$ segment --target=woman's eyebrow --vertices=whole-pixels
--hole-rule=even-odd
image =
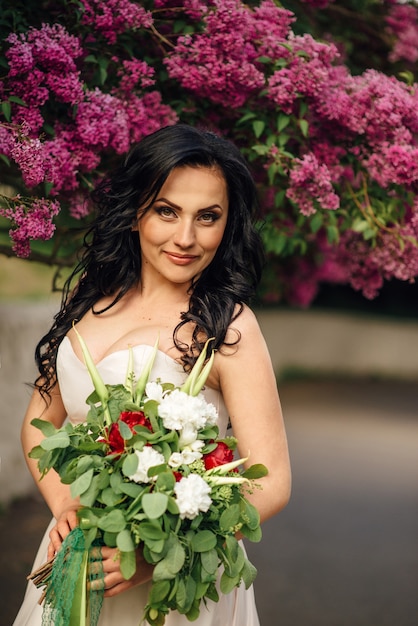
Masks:
[[[168,199],[163,197],[160,197],[155,200],[155,202],[164,202],[169,205],[178,210],[182,210],[182,207],[176,204]],[[202,208],[198,210],[199,213],[215,209],[217,208],[223,210],[222,206],[218,204],[214,204],[207,207]]]

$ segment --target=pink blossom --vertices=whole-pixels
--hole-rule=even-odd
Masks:
[[[79,183],[77,176],[79,172],[89,172],[96,168],[100,162],[100,155],[89,147],[84,145],[79,139],[76,130],[69,130],[56,126],[56,137],[46,143],[46,149],[49,155],[48,166],[48,178],[54,185],[51,193],[56,194],[60,191],[69,191],[77,189]]]
[[[202,33],[180,37],[173,53],[164,60],[171,78],[178,80],[182,86],[213,102],[234,108],[242,105],[249,96],[264,85],[264,76],[254,63],[258,53],[250,36],[253,18],[253,14],[237,0],[214,1],[215,8],[205,16],[206,30]]]
[[[87,25],[92,26],[105,37],[108,42],[112,44],[116,42],[117,36],[127,30],[143,28],[150,28],[153,22],[152,15],[136,2],[131,2],[128,0],[107,0],[107,3],[100,0],[81,0],[84,10],[82,18],[82,22]]]
[[[89,203],[88,198],[85,194],[81,193],[77,193],[69,198],[69,211],[71,216],[76,219],[82,219],[88,215],[90,211],[90,207]]]
[[[13,111],[12,119],[14,124],[19,125],[24,124],[28,127],[27,135],[36,138],[41,131],[45,121],[39,108],[35,106],[24,107],[17,104]]]
[[[85,99],[78,107],[75,120],[77,128],[77,134],[83,143],[90,146],[96,146],[101,149],[105,149],[110,147],[115,150],[117,154],[122,154],[128,150],[130,145],[128,120],[123,103],[119,98],[102,92],[97,88],[94,90],[86,93]]]
[[[394,183],[401,185],[410,185],[414,182],[418,181],[418,147],[413,147],[409,145],[405,145],[391,144],[387,142],[382,142],[364,162],[371,176],[377,181],[379,185],[385,188]]]
[[[60,70],[66,73],[76,71],[75,59],[81,56],[82,50],[79,39],[75,36],[69,34],[61,24],[43,24],[40,29],[30,28],[27,33],[18,35],[14,34],[9,35],[6,41],[12,45],[6,53],[10,68],[9,74],[11,77],[28,73],[37,65],[47,70]]]
[[[405,281],[414,282],[418,272],[418,247],[414,242],[418,240],[418,204],[415,200],[415,205],[407,215],[403,225],[388,231],[381,231],[377,239],[377,244],[372,248],[359,234],[349,230],[342,233],[338,247],[332,253],[336,262],[345,267],[350,284],[357,290],[361,290],[364,296],[370,299],[376,297],[385,280],[393,278]]]
[[[288,44],[292,49],[287,48],[282,52],[282,56],[286,61],[286,65],[274,73],[269,80],[268,87],[268,97],[286,113],[292,113],[295,101],[300,98],[314,99],[320,95],[324,84],[328,83],[330,72],[330,64],[339,56],[336,47],[331,44],[324,44],[317,42],[308,34],[301,37],[289,36]]]
[[[45,180],[47,164],[47,156],[44,145],[38,138],[34,139],[29,137],[21,132],[14,130],[12,133],[14,141],[10,151],[10,155],[16,163],[21,171],[23,180],[26,186],[30,188],[39,184]]]
[[[144,88],[152,86],[155,82],[154,76],[155,72],[154,68],[150,67],[146,62],[138,59],[131,60],[123,60],[117,74],[121,79],[119,85],[120,90],[129,94],[131,92],[138,87]]]
[[[392,50],[389,56],[389,60],[393,62],[404,60],[414,63],[418,60],[418,10],[417,6],[394,4],[390,8],[386,20],[389,34],[393,36],[394,42]]]
[[[314,154],[306,154],[302,159],[295,159],[295,164],[289,175],[289,186],[286,193],[288,198],[297,204],[302,214],[308,216],[316,212],[315,201],[321,208],[334,210],[339,207],[339,196],[334,192],[328,167],[324,164],[320,164]]]
[[[47,102],[51,91],[59,101],[75,104],[83,98],[83,89],[80,80],[80,74],[76,66],[76,59],[81,56],[82,50],[79,39],[69,34],[61,24],[43,24],[40,29],[30,28],[26,34],[11,34],[6,40],[11,46],[6,52],[6,57],[9,63],[9,71],[6,81],[9,92],[23,100],[29,107],[28,115],[19,107],[14,108],[12,118],[14,122],[19,123],[24,119],[31,125],[33,137],[37,134],[42,126],[40,122],[41,113],[37,110]]]
[[[145,93],[142,98],[132,95],[126,102],[126,113],[128,120],[130,132],[130,142],[134,143],[140,140],[145,136],[165,126],[175,124],[178,120],[177,114],[171,107],[162,103],[161,93],[154,91],[153,92]]]
[[[43,198],[38,198],[34,199],[30,207],[25,203],[19,203],[19,198],[16,198],[16,202],[14,206],[5,208],[0,207],[0,215],[12,221],[12,227],[9,233],[13,242],[13,249],[17,256],[24,258],[28,257],[30,253],[30,240],[35,239],[39,239],[46,240],[51,238],[55,230],[55,226],[52,221],[54,216],[58,214],[60,209],[59,203],[55,201],[50,201]]]
[[[45,76],[45,83],[52,93],[54,93],[57,99],[62,102],[66,102],[72,105],[74,105],[82,101],[84,95],[82,83],[80,81],[80,72],[75,72],[64,75],[50,73]]]
[[[329,75],[329,80],[324,83],[322,91],[318,94],[313,105],[320,118],[337,122],[345,132],[349,131],[356,134],[366,136],[371,145],[384,140],[390,141],[394,137],[399,138],[400,128],[405,140],[418,131],[418,118],[416,114],[417,97],[409,87],[392,76],[387,76],[375,70],[368,70],[359,76],[350,76],[345,69],[338,69]]]
[[[12,149],[14,145],[14,137],[12,133],[12,130],[9,125],[4,124],[0,123],[0,154],[4,155],[10,158]]]
[[[39,107],[45,104],[49,97],[49,89],[44,85],[45,73],[35,67],[31,72],[23,77],[21,76],[8,82],[8,85],[12,93],[24,100],[27,105],[34,107]]]

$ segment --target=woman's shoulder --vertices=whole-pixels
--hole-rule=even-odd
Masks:
[[[237,305],[234,314],[234,316],[230,324],[226,335],[224,347],[221,351],[226,355],[236,354],[244,351],[253,349],[258,343],[264,343],[264,339],[255,313],[248,305]]]
[[[239,332],[240,334],[255,333],[260,333],[260,327],[255,313],[248,305],[244,304],[242,305],[236,305],[233,318],[228,329],[228,333]]]

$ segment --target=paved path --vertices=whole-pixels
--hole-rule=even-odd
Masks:
[[[293,497],[285,511],[264,525],[264,540],[259,545],[249,544],[248,549],[259,571],[256,587],[261,626],[418,626],[418,387],[410,383],[297,381],[281,384],[281,394],[286,420],[293,467]],[[48,515],[44,506],[33,500],[15,502],[7,513],[0,516],[0,595],[1,599],[0,626],[10,626],[24,590],[24,575],[30,568],[32,557]]]
[[[286,420],[293,467],[293,494],[290,504],[280,515],[265,524],[262,544],[248,547],[259,570],[256,589],[262,626],[418,626],[418,385],[356,382],[340,383],[294,382],[282,386],[281,394]]]

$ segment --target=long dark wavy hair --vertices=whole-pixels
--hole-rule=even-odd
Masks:
[[[48,397],[56,382],[56,360],[58,347],[74,321],[80,320],[90,308],[97,316],[109,309],[133,287],[139,284],[141,272],[141,257],[138,233],[132,231],[132,226],[137,217],[139,207],[145,207],[143,214],[151,207],[162,186],[173,169],[184,166],[218,168],[224,176],[228,189],[229,209],[225,231],[220,245],[211,263],[193,282],[190,289],[189,309],[181,314],[181,320],[173,332],[174,344],[183,353],[182,360],[185,371],[192,366],[206,338],[215,337],[210,349],[218,349],[224,344],[228,327],[242,310],[242,306],[250,300],[260,279],[264,258],[260,236],[255,226],[258,205],[255,185],[247,164],[236,146],[211,132],[204,131],[182,124],[163,128],[140,141],[128,154],[122,166],[112,175],[103,180],[93,194],[93,200],[97,208],[97,215],[85,238],[83,251],[79,263],[65,284],[61,307],[50,330],[37,345],[35,355],[40,374],[35,383],[41,394]],[[194,327],[191,346],[178,341],[178,330],[191,321]],[[111,304],[102,310],[95,310],[95,305],[104,296],[113,297]],[[73,290],[72,286],[76,276],[79,280]]]

